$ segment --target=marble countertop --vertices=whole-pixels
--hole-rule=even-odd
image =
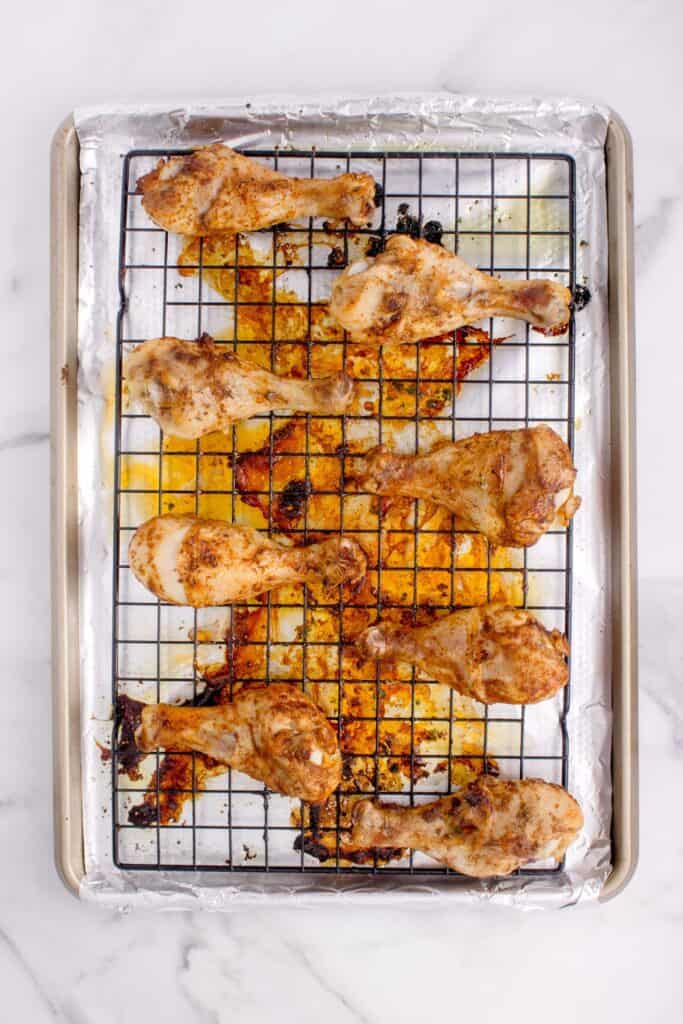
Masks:
[[[663,0],[657,5],[576,0],[570,10],[531,0],[522,7],[500,0],[461,9],[442,0],[408,3],[262,3],[252,8],[205,0],[200,10],[174,3],[39,3],[5,15],[6,157],[0,168],[5,243],[0,258],[4,360],[0,384],[0,460],[6,498],[0,509],[4,545],[0,559],[0,639],[6,696],[0,714],[0,971],[7,1019],[103,1024],[144,1019],[186,1024],[281,1021],[374,1022],[435,1021],[456,1014],[468,1020],[542,1021],[670,1021],[680,1018],[683,984],[680,963],[683,938],[683,818],[679,812],[683,782],[683,547],[678,540],[677,486],[661,484],[681,455],[675,412],[683,370],[683,348],[670,312],[680,279],[676,258],[683,246],[682,9],[678,0]],[[259,909],[237,915],[118,913],[81,905],[64,890],[53,869],[50,764],[48,366],[48,146],[56,125],[74,106],[108,101],[178,101],[249,92],[347,90],[371,93],[438,88],[487,93],[579,94],[604,102],[619,111],[634,136],[636,190],[641,674],[641,855],[635,879],[613,903],[557,914],[523,914],[493,907],[410,910],[331,909],[299,912]]]

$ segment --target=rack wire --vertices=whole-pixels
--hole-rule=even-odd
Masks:
[[[575,196],[573,159],[560,154],[506,153],[274,151],[252,150],[249,155],[285,173],[322,178],[350,170],[369,170],[382,188],[383,201],[371,227],[324,234],[328,226],[311,220],[234,238],[234,249],[217,260],[202,241],[180,260],[179,240],[153,225],[143,210],[134,182],[171,150],[131,150],[123,160],[119,265],[120,305],[117,326],[112,693],[149,701],[205,701],[217,695],[216,678],[230,695],[244,683],[289,677],[314,696],[339,732],[346,765],[345,782],[323,819],[234,770],[208,770],[200,755],[156,752],[143,760],[137,780],[120,773],[120,751],[112,744],[113,860],[122,869],[441,875],[452,873],[417,852],[385,863],[374,854],[360,863],[349,862],[340,843],[351,802],[360,793],[413,804],[451,792],[460,771],[498,770],[507,777],[533,776],[567,784],[569,753],[566,726],[571,687],[552,700],[529,708],[479,705],[411,672],[350,669],[348,622],[400,615],[414,622],[423,616],[425,599],[435,615],[463,604],[463,594],[487,600],[504,592],[571,638],[572,530],[551,531],[535,548],[501,557],[484,543],[483,556],[469,566],[462,556],[475,541],[449,517],[431,517],[420,500],[402,523],[383,517],[349,479],[355,455],[380,441],[414,452],[443,437],[455,439],[475,431],[548,422],[574,447],[574,326],[558,338],[545,338],[518,322],[490,320],[488,356],[464,381],[458,378],[457,352],[482,345],[461,333],[423,346],[437,358],[426,362],[416,346],[407,346],[404,364],[384,354],[359,362],[356,347],[324,323],[324,298],[335,274],[363,249],[398,229],[439,235],[444,246],[482,269],[504,277],[551,277],[575,287]],[[332,532],[356,536],[371,552],[371,585],[360,594],[329,599],[305,588],[291,589],[234,609],[179,609],[159,601],[137,584],[127,564],[128,543],[136,527],[150,515],[172,510],[210,515],[280,533],[274,513],[288,487],[278,476],[280,465],[292,470],[298,511],[285,526],[295,544]],[[189,444],[164,437],[150,419],[127,405],[124,356],[137,342],[168,334],[193,340],[205,333],[277,370],[280,356],[297,375],[319,377],[322,364],[354,370],[368,402],[345,417],[269,414],[220,437]],[[249,491],[236,485],[237,469],[256,449],[268,460],[265,486]],[[318,839],[327,838],[332,854],[322,863],[311,854]],[[556,870],[554,863],[523,868],[525,876]],[[271,294],[254,298],[250,272]],[[216,291],[220,273],[230,287]],[[295,447],[286,437],[291,422]]]

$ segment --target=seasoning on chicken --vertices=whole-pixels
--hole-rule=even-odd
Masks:
[[[142,203],[149,216],[164,229],[183,235],[202,236],[230,232],[251,231],[303,217],[324,217],[331,221],[349,221],[352,225],[361,227],[370,221],[375,207],[376,182],[368,173],[346,173],[331,179],[303,179],[289,177],[221,144],[212,144],[187,155],[162,159],[155,169],[138,180],[137,191],[143,195]]]
[[[149,415],[153,417],[164,432],[180,438],[195,439],[213,431],[227,430],[234,422],[273,411],[314,412],[339,416],[347,410],[353,396],[353,382],[344,374],[312,381],[279,376],[237,356],[233,351],[216,345],[207,334],[197,342],[166,337],[147,341],[135,348],[126,361],[125,373],[130,397]]]
[[[142,754],[152,752],[159,748],[175,752],[196,751],[265,783],[271,790],[314,803],[323,802],[339,784],[341,775],[341,757],[336,733],[323,713],[307,696],[292,684],[273,684],[242,689],[231,703],[205,707],[181,706],[165,704],[145,704],[126,697],[118,698],[119,746],[124,747],[130,758],[130,747]]]
[[[523,280],[500,280],[471,267],[459,257],[434,244],[401,234],[390,237],[383,253],[372,259],[368,258],[352,263],[335,281],[331,292],[330,312],[350,335],[352,341],[375,346],[413,342],[442,334],[491,316],[509,317],[527,321],[537,330],[548,335],[562,334],[569,324],[571,293],[564,285],[545,279]]]
[[[173,604],[205,607],[245,601],[285,584],[320,580],[327,589],[343,583],[357,583],[365,577],[367,559],[360,545],[352,539],[334,536],[324,541],[303,547],[287,547],[269,538],[266,534],[249,527],[188,515],[164,514],[148,520],[137,529],[130,543],[129,563],[138,580],[160,598]]]
[[[362,849],[400,847],[421,851],[453,870],[468,876],[481,878],[508,875],[526,863],[548,859],[560,860],[583,826],[583,816],[579,805],[569,793],[560,786],[536,779],[506,781],[483,775],[458,793],[412,807],[366,799],[353,804],[350,846]]]
[[[450,685],[461,694],[487,704],[499,703],[520,704],[534,703],[548,698],[567,684],[569,673],[566,658],[570,650],[566,638],[557,630],[549,631],[528,611],[499,604],[457,610],[428,625],[410,629],[388,622],[381,622],[364,631],[355,643],[361,657],[383,661],[402,661],[411,663],[437,681]]]
[[[541,425],[531,428],[480,433],[462,440],[440,444],[426,454],[412,455],[394,454],[381,445],[369,452],[362,461],[357,480],[369,492],[394,497],[422,498],[445,507],[457,516],[462,528],[479,531],[494,544],[515,547],[526,547],[535,543],[556,522],[566,526],[580,506],[580,499],[572,494],[576,473],[568,446],[549,426]]]

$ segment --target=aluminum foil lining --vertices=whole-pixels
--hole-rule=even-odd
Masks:
[[[78,110],[75,117],[81,149],[78,436],[83,803],[86,872],[81,889],[82,898],[121,906],[233,908],[266,900],[296,905],[331,899],[358,902],[446,900],[493,901],[522,908],[557,907],[596,898],[610,870],[611,775],[610,612],[609,404],[605,142],[609,111],[574,99],[484,99],[446,93],[314,101],[291,97],[241,99],[173,108],[140,107]],[[538,878],[519,876],[504,880],[453,885],[445,878],[407,880],[390,876],[222,874],[119,870],[112,860],[111,768],[100,755],[111,739],[112,546],[115,354],[119,283],[117,278],[122,160],[131,149],[189,147],[214,141],[250,148],[377,150],[542,153],[571,155],[576,169],[576,281],[588,285],[593,299],[576,317],[575,456],[584,511],[574,518],[572,700],[568,718],[569,788],[582,805],[586,826],[567,854],[565,871]],[[532,741],[536,726],[526,726]]]

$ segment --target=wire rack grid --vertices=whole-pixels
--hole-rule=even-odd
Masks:
[[[116,745],[112,757],[113,853],[119,867],[156,870],[347,872],[440,875],[451,873],[417,852],[388,864],[374,856],[350,864],[340,844],[351,801],[359,792],[413,804],[452,791],[460,766],[567,783],[569,749],[565,724],[571,688],[540,706],[481,706],[409,671],[391,675],[379,664],[360,677],[346,654],[349,622],[398,615],[417,621],[427,603],[435,614],[504,594],[571,638],[572,530],[552,531],[531,550],[501,556],[486,545],[471,565],[462,555],[474,541],[448,517],[431,517],[418,501],[400,524],[383,519],[368,497],[347,483],[355,455],[379,442],[412,452],[480,430],[549,423],[574,447],[574,327],[561,337],[545,338],[517,321],[489,321],[489,356],[468,378],[459,380],[457,353],[473,342],[461,335],[428,343],[436,362],[425,362],[418,346],[407,346],[403,363],[382,353],[359,363],[355,346],[323,320],[331,279],[347,262],[395,229],[440,236],[442,244],[481,269],[504,277],[551,277],[575,287],[575,164],[565,155],[513,153],[250,151],[249,155],[285,173],[321,178],[353,169],[372,172],[384,195],[373,224],[364,230],[335,230],[326,242],[327,225],[311,220],[234,238],[231,251],[213,262],[204,241],[181,258],[178,239],[151,224],[134,189],[137,178],[172,150],[131,151],[123,159],[116,378],[113,622],[113,700],[124,693],[148,701],[206,700],[207,667],[239,652],[223,676],[230,693],[246,681],[289,678],[303,686],[327,712],[341,737],[347,779],[317,830],[331,841],[331,855],[321,863],[304,840],[315,822],[302,806],[229,769],[207,771],[197,754],[174,754],[187,763],[179,775],[164,776],[165,753],[149,754],[136,781],[120,773]],[[287,588],[251,605],[224,609],[179,609],[157,600],[137,584],[127,564],[128,541],[147,516],[170,510],[210,515],[280,533],[274,513],[288,488],[279,466],[301,484],[302,507],[285,531],[296,544],[329,533],[355,534],[370,554],[370,585],[362,593],[331,600],[307,588]],[[167,334],[193,340],[204,333],[280,372],[283,361],[297,376],[320,376],[320,366],[349,369],[367,400],[349,416],[263,416],[216,439],[187,444],[162,435],[152,420],[127,405],[124,356],[136,343]],[[266,455],[266,482],[248,493],[236,484],[236,468],[255,451]],[[158,810],[147,822],[130,813],[146,796]],[[254,297],[250,272],[270,293]],[[522,874],[548,873],[554,864],[524,868]],[[216,290],[217,272],[230,287]]]

